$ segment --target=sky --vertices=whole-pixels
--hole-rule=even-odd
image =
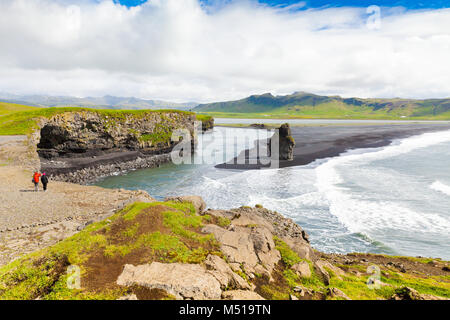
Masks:
[[[305,91],[318,94],[365,97],[450,98],[450,1],[435,0],[429,1],[342,0],[333,2],[321,0],[301,1],[239,0],[0,0],[0,92],[20,94],[69,95],[78,97],[112,95],[166,100],[177,102],[207,102],[239,99],[250,95],[270,92],[274,94],[289,94],[296,91]]]

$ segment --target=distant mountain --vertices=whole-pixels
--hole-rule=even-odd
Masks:
[[[304,92],[297,92],[293,94],[281,96],[275,96],[270,93],[259,95],[254,95],[240,100],[205,104],[200,104],[193,110],[197,112],[247,113],[266,113],[274,115],[285,115],[319,117],[350,118],[359,118],[363,117],[374,118],[415,118],[435,118],[450,119],[450,99],[428,99],[424,100],[404,99],[397,98],[391,99],[378,99],[344,98],[337,96],[322,96]]]
[[[158,100],[147,100],[131,97],[117,97],[108,95],[103,97],[91,97],[81,98],[66,96],[27,95],[17,95],[4,93],[0,93],[0,101],[22,104],[39,107],[84,107],[106,109],[173,109],[188,110],[193,108],[199,104],[191,102],[187,103],[176,103]]]

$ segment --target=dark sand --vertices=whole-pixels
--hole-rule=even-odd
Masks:
[[[318,159],[321,159],[338,156],[348,150],[362,148],[373,148],[385,146],[391,144],[393,140],[412,136],[430,132],[450,130],[450,124],[428,124],[412,123],[414,124],[364,125],[340,126],[323,126],[291,127],[292,135],[296,142],[293,161],[280,161],[279,167],[285,167],[306,165]],[[268,167],[260,164],[237,164],[236,158],[227,163],[217,165],[216,168],[233,169],[241,170],[258,169]],[[248,149],[244,156],[248,161]]]

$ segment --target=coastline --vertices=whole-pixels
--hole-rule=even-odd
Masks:
[[[447,275],[448,262],[438,259],[399,257],[361,253],[339,254],[328,254],[315,250],[310,246],[307,233],[292,220],[258,205],[254,208],[244,207],[228,210],[206,210],[206,205],[200,197],[182,197],[156,202],[144,191],[111,190],[68,183],[51,181],[49,193],[22,192],[30,183],[31,168],[18,165],[22,159],[14,159],[0,168],[0,188],[7,201],[8,212],[0,210],[2,220],[16,225],[0,233],[0,269],[4,272],[0,280],[7,284],[0,291],[0,298],[29,299],[46,299],[53,294],[72,299],[120,299],[147,300],[155,284],[151,282],[143,284],[148,289],[135,291],[135,284],[144,280],[132,270],[163,268],[166,277],[160,281],[168,291],[163,295],[151,295],[151,299],[222,299],[229,300],[252,299],[317,300],[340,299],[381,299],[402,300],[410,298],[432,300],[446,299],[448,293],[445,284],[439,286],[436,293],[432,291],[435,285],[426,283],[421,274],[428,275],[442,279]],[[205,227],[190,229],[188,234],[195,234],[199,237],[213,236],[218,241],[213,247],[206,247],[208,255],[198,257],[195,253],[191,262],[175,263],[169,259],[138,266],[140,260],[133,260],[133,256],[107,255],[102,246],[84,247],[94,235],[108,236],[116,241],[117,233],[129,232],[128,227],[136,223],[149,232],[155,227],[160,227],[162,232],[169,232],[159,223],[148,225],[148,218],[143,220],[137,216],[125,225],[121,225],[124,217],[130,213],[128,205],[146,208],[141,214],[154,216],[157,222],[164,218],[160,210],[179,210],[190,203],[196,213],[190,219],[201,219]],[[87,297],[72,291],[60,291],[57,280],[65,281],[64,273],[67,262],[58,259],[68,254],[67,247],[79,250],[90,258],[86,261],[75,261],[87,273],[83,278],[83,290],[87,291]],[[55,279],[46,286],[44,293],[40,288],[41,274],[35,282],[27,284],[28,290],[17,295],[23,282],[8,284],[9,276],[14,276],[16,264],[7,264],[18,259],[19,266],[40,272],[42,261],[54,261],[56,267],[62,264],[61,270],[52,269],[48,271]],[[373,264],[379,265],[387,276],[377,283],[384,289],[373,291],[365,285],[370,274],[369,266]],[[180,295],[198,279],[207,279],[214,288],[213,295],[209,285],[191,296]],[[134,237],[124,237],[120,248],[134,247],[139,244]],[[8,148],[28,149],[21,139],[7,141]],[[171,273],[172,268],[186,272],[187,278],[179,284],[179,278]],[[192,244],[192,239],[186,239],[178,235],[177,239]],[[398,277],[402,274],[412,278],[405,281]],[[217,258],[218,249],[227,260]],[[41,216],[41,212],[47,212],[48,216]],[[178,206],[170,201],[179,201]],[[142,233],[143,238],[151,234]],[[166,235],[173,238],[173,232]],[[124,296],[124,291],[132,296]]]
[[[281,160],[279,163],[279,168],[307,165],[317,160],[329,158],[338,156],[347,151],[355,149],[376,148],[390,145],[394,140],[405,138],[429,132],[443,131],[450,130],[450,124],[414,124],[392,125],[378,124],[380,125],[340,126],[291,126],[292,134],[296,142],[293,161],[285,161]],[[261,169],[268,166],[248,163],[250,150],[245,150],[242,154],[226,163],[217,165],[216,168],[224,169],[245,170],[250,170]],[[236,163],[238,158],[245,159],[245,164]]]

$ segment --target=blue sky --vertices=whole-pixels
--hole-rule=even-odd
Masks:
[[[354,6],[359,7],[366,7],[372,5],[384,6],[388,7],[401,6],[410,9],[440,8],[446,8],[450,7],[450,0],[424,0],[420,1],[404,0],[341,0],[337,1],[321,0],[309,0],[305,1],[291,0],[259,0],[260,3],[264,3],[272,6],[285,5],[291,5],[300,2],[305,2],[306,4],[305,8],[332,7]],[[140,5],[147,0],[118,0],[122,5],[133,6]],[[218,0],[201,0],[202,3],[211,4]]]

